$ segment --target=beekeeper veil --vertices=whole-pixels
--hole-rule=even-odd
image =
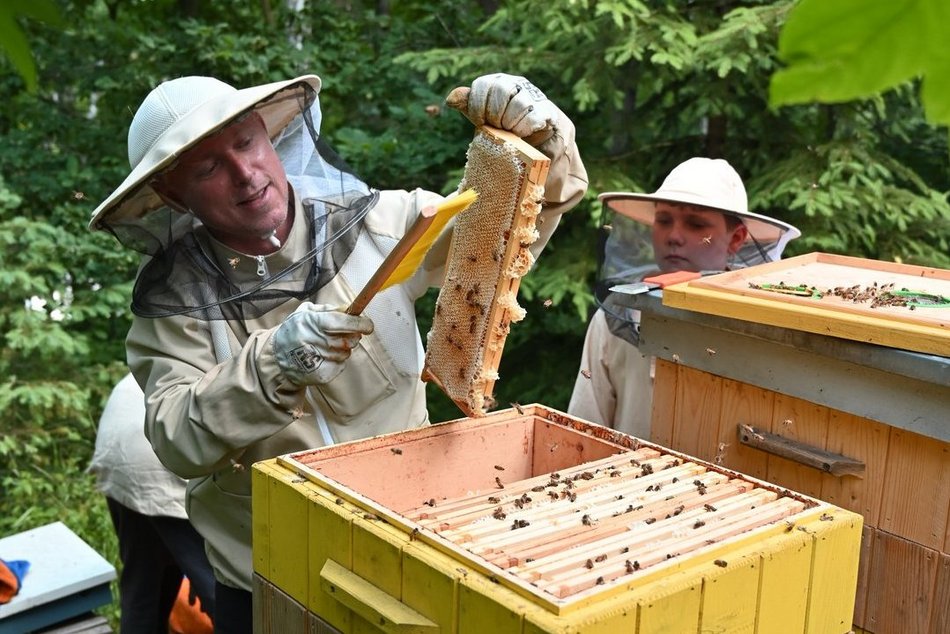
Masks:
[[[798,229],[782,221],[763,215],[749,212],[746,192],[740,176],[726,160],[695,157],[682,163],[672,170],[658,190],[652,194],[628,192],[601,193],[604,239],[595,291],[595,301],[605,311],[611,332],[634,344],[639,342],[639,312],[630,306],[629,297],[609,291],[612,286],[640,281],[646,276],[659,273],[652,241],[652,227],[657,202],[696,206],[723,213],[741,222],[748,230],[746,239],[735,252],[729,254],[725,270],[733,270],[780,259],[787,242],[801,235]]]
[[[351,252],[366,214],[379,195],[354,174],[320,136],[319,77],[311,75],[240,90],[211,77],[184,77],[164,82],[149,94],[138,109],[129,130],[129,159],[132,170],[125,180],[93,213],[89,228],[109,231],[125,246],[149,256],[140,269],[133,292],[132,309],[137,316],[152,317],[186,314],[201,320],[257,318],[290,299],[309,299],[334,276]],[[213,239],[194,215],[170,208],[150,185],[160,173],[174,167],[178,158],[203,140],[254,112],[261,116],[291,185],[291,205],[296,198],[303,210],[303,219],[295,218],[295,231],[305,227],[307,247],[303,255],[259,276],[242,278],[227,274],[208,246]]]

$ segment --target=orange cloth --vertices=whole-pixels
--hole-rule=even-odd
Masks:
[[[213,626],[210,617],[201,611],[200,600],[196,595],[192,604],[189,598],[190,590],[190,583],[187,577],[183,577],[177,598],[169,618],[169,634],[213,634]]]
[[[0,604],[8,603],[20,590],[22,579],[29,569],[30,565],[26,560],[6,561],[0,559]]]

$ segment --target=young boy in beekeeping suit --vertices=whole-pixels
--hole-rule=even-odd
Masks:
[[[726,160],[694,157],[675,167],[655,193],[605,193],[600,195],[611,230],[607,239],[596,299],[599,306],[588,327],[580,367],[568,409],[568,413],[647,440],[650,434],[654,359],[641,354],[637,347],[639,339],[639,312],[623,306],[608,288],[618,284],[642,280],[645,276],[676,271],[725,271],[779,259],[787,242],[801,234],[797,229],[781,221],[748,211],[747,195],[741,178]]]
[[[413,304],[430,286],[440,285],[447,252],[438,242],[412,279],[382,291],[359,317],[343,312],[425,207],[443,200],[440,194],[421,190],[377,190],[367,185],[334,154],[320,134],[319,77],[307,76],[239,90],[211,77],[184,77],[163,82],[147,96],[133,118],[128,139],[131,173],[94,212],[89,227],[110,231],[122,244],[145,254],[133,291],[133,323],[126,342],[128,365],[145,394],[147,435],[157,455],[170,470],[188,480],[187,516],[203,537],[215,577],[216,632],[251,632],[251,464],[277,455],[429,424],[422,381],[422,346]],[[588,184],[570,119],[525,78],[500,73],[475,78],[462,113],[473,122],[509,130],[551,158],[536,252],[547,242],[559,218],[582,198]]]

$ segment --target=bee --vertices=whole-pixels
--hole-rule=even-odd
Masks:
[[[709,512],[715,512],[717,509],[713,505],[709,504],[704,504],[704,509]]]
[[[582,369],[581,372],[582,376],[587,379],[591,379],[592,374],[591,374],[590,370],[586,369]]]
[[[499,471],[503,471],[506,469],[502,466],[498,465],[494,465],[494,469],[498,470]]]
[[[596,585],[603,585],[605,582],[603,576],[601,576],[596,579]]]
[[[708,355],[709,354],[711,356],[715,355],[717,352],[715,349],[708,347],[705,349]]]
[[[341,498],[337,497],[334,502],[338,505],[342,505],[344,504],[344,500]]]
[[[76,200],[81,200],[85,199],[85,195],[84,192],[80,191],[74,191],[72,195],[73,199]]]
[[[235,270],[238,266],[240,262],[240,258],[236,257],[233,257],[228,259],[228,263],[231,268]]]
[[[521,519],[517,519],[513,522],[512,529],[513,530],[526,527],[530,524],[527,520]]]
[[[594,520],[588,514],[584,514],[582,518],[582,523],[586,526],[592,526],[594,522]]]
[[[644,522],[648,525],[649,525],[655,522],[656,522],[656,518],[652,517],[649,517],[644,520]]]
[[[424,502],[424,504],[430,507],[434,507],[436,503],[435,499],[434,498],[430,498],[430,499]]]
[[[548,299],[544,300],[543,305],[546,308],[550,308],[553,304],[553,300],[551,299]]]
[[[700,528],[706,524],[703,520],[698,520],[694,523],[693,528],[696,529]]]
[[[510,403],[510,406],[515,409],[518,413],[520,415],[524,415],[524,412],[525,413],[523,408],[520,404],[516,403]]]
[[[715,565],[724,568],[728,566],[728,563],[724,560],[720,559],[716,559],[714,562]]]
[[[594,564],[593,560],[589,559],[588,558],[584,566],[588,569],[593,569],[594,565]]]
[[[493,512],[492,515],[495,519],[502,520],[506,518],[506,514],[501,507],[497,507]]]
[[[496,486],[500,489],[504,489],[504,486],[502,482],[499,477],[496,477],[495,480]]]
[[[409,537],[410,541],[414,541],[420,531],[420,528],[416,527],[410,532]]]
[[[396,455],[402,455],[402,450],[398,448],[391,448],[391,452]]]
[[[626,573],[629,574],[633,573],[634,571],[638,569],[638,565],[637,567],[634,566],[634,562],[629,561],[631,560],[627,560],[626,559],[625,564]]]
[[[494,496],[490,496],[487,498],[489,503],[497,504],[500,503],[500,498]]]
[[[824,513],[819,517],[820,521],[833,521],[834,517],[833,516],[826,513]]]
[[[600,554],[602,555],[598,555],[595,559],[595,562],[601,562],[606,561],[608,555],[604,554]]]

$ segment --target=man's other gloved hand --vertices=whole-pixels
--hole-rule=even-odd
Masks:
[[[512,132],[537,148],[554,134],[556,125],[561,115],[560,110],[545,96],[543,92],[524,77],[498,73],[477,77],[469,90],[456,88],[446,99],[447,105],[460,111],[476,126],[487,125]]]
[[[304,302],[277,329],[273,337],[273,348],[278,365],[286,377],[296,385],[312,385],[328,383],[342,371],[344,363],[363,336],[371,333],[375,327],[368,317],[349,315],[327,306]]]

